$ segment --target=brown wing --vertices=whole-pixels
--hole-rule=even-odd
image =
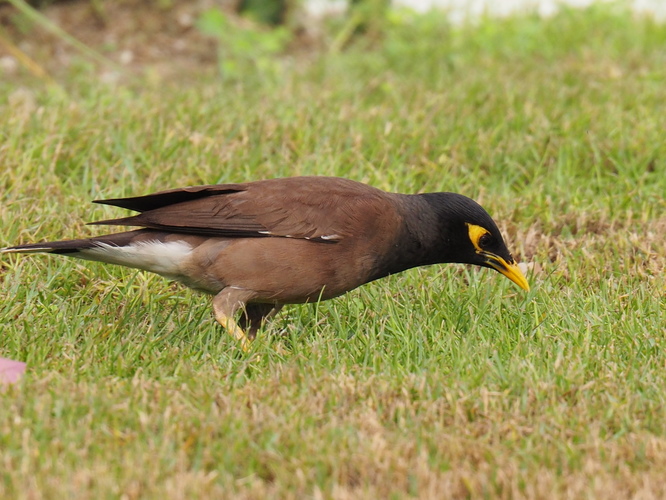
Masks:
[[[167,191],[142,197],[100,201],[104,203],[140,211],[140,215],[94,223],[135,226],[193,234],[232,237],[247,237],[276,236],[308,239],[333,242],[363,231],[375,219],[395,209],[389,194],[361,183],[345,179],[324,177],[294,177],[239,184],[229,184],[213,186],[201,186]]]

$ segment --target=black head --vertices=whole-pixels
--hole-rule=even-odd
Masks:
[[[439,228],[440,239],[437,243],[437,261],[471,264],[494,269],[504,275],[525,290],[529,290],[528,282],[519,268],[508,249],[496,224],[487,212],[477,203],[471,199],[462,195],[454,193],[431,193],[421,195],[435,211]]]

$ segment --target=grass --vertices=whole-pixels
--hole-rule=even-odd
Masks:
[[[84,222],[119,215],[119,210],[87,204],[91,199],[144,193],[176,186],[308,174],[344,176],[401,192],[456,190],[478,199],[495,217],[520,260],[530,263],[532,291],[526,295],[493,271],[444,266],[413,270],[363,287],[337,299],[316,305],[287,307],[260,335],[248,356],[214,323],[208,299],[154,276],[116,267],[44,256],[3,258],[0,270],[0,355],[29,362],[29,373],[19,385],[0,393],[0,498],[569,498],[666,497],[666,223],[665,60],[666,27],[618,8],[597,6],[583,11],[565,10],[549,20],[525,15],[452,28],[437,16],[396,16],[381,45],[368,50],[361,41],[344,53],[324,55],[310,64],[286,62],[267,78],[257,70],[238,82],[204,73],[166,82],[153,73],[114,84],[104,83],[83,61],[58,76],[61,87],[46,87],[24,75],[0,79],[0,245],[97,234]]]

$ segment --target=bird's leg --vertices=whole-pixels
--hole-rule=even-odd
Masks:
[[[282,305],[269,304],[265,303],[252,303],[246,305],[242,315],[241,316],[239,322],[240,327],[247,332],[247,336],[251,341],[256,337],[256,333],[260,329],[264,322],[274,316],[282,307]]]
[[[253,292],[246,290],[237,288],[227,287],[214,296],[213,301],[213,308],[216,321],[226,329],[234,338],[240,342],[242,350],[246,352],[249,350],[250,340],[242,328],[238,325],[234,319],[235,314],[239,309],[244,308],[247,301],[253,297]]]

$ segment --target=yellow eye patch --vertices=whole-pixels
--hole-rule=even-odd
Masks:
[[[483,252],[479,244],[479,240],[486,234],[490,234],[488,230],[480,226],[468,223],[466,223],[468,227],[468,232],[470,240],[474,246],[477,252]]]

